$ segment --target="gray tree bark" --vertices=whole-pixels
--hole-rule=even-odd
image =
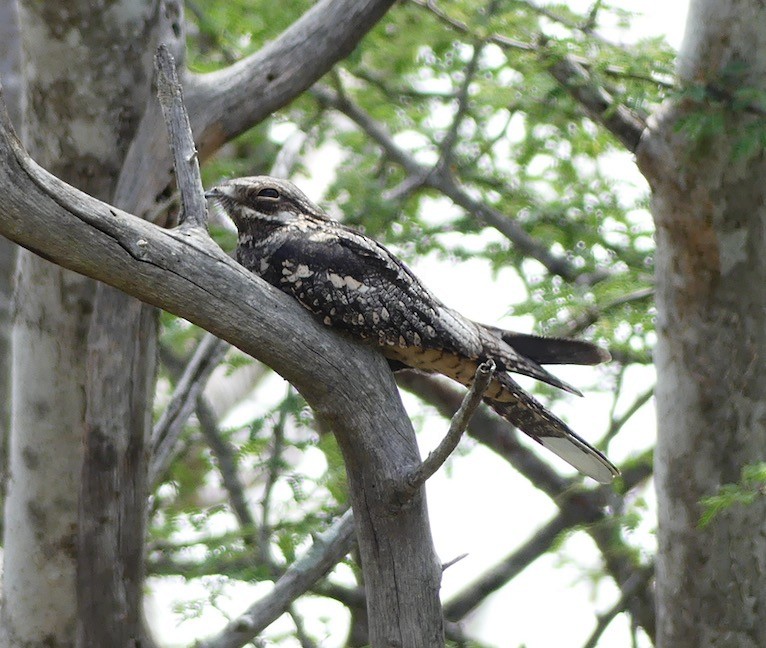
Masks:
[[[8,496],[6,515],[3,629],[8,645],[43,642],[53,646],[73,646],[76,628],[93,610],[93,601],[116,608],[115,595],[124,597],[123,582],[132,580],[123,568],[122,545],[108,557],[120,587],[102,588],[97,581],[87,588],[75,586],[98,561],[99,553],[90,553],[78,539],[78,533],[88,533],[89,524],[78,524],[78,494],[83,452],[92,457],[94,439],[110,425],[110,419],[84,416],[100,408],[94,393],[89,393],[88,330],[94,308],[95,284],[24,251],[20,256],[14,329],[13,408]],[[22,58],[27,109],[21,130],[23,138],[43,166],[95,196],[111,197],[122,161],[147,99],[152,57],[146,49],[156,22],[157,2],[138,4],[130,0],[111,6],[114,13],[94,11],[91,3],[72,1],[61,4],[21,3]],[[122,616],[119,627],[134,635],[133,618]],[[144,514],[121,520],[128,528]],[[135,601],[122,600],[122,610],[136,607]],[[114,633],[115,624],[102,622],[98,624]],[[27,515],[31,507],[36,511],[33,519]],[[109,641],[107,645],[128,645]]]
[[[17,246],[6,239],[0,237],[0,507],[4,507],[8,445],[10,424],[11,380],[11,306],[13,290],[13,280],[17,251]],[[11,120],[16,126],[20,125],[23,111],[21,87],[20,36],[17,0],[0,0],[0,80]]]
[[[639,149],[639,165],[651,184],[657,235],[656,269],[658,321],[655,359],[658,375],[656,395],[659,437],[654,461],[659,508],[659,552],[657,562],[657,645],[663,648],[724,647],[753,648],[766,645],[766,525],[766,500],[727,509],[708,526],[700,529],[701,499],[715,493],[721,484],[738,481],[742,467],[766,460],[766,284],[766,160],[760,144],[747,149],[747,140],[762,132],[766,85],[766,9],[760,0],[698,0],[692,3],[678,68],[681,84],[704,89],[704,100],[679,99],[668,104],[654,119]],[[682,126],[692,120],[711,126],[690,138]]]

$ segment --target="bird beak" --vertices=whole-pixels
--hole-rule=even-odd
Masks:
[[[220,198],[223,194],[218,187],[214,187],[206,191],[204,195],[206,199],[215,199]]]

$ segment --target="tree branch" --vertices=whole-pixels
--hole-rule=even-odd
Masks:
[[[605,90],[594,83],[586,69],[588,61],[569,55],[559,58],[553,58],[543,45],[527,43],[497,35],[488,37],[487,41],[506,49],[522,50],[538,54],[547,65],[552,76],[579,102],[592,118],[603,125],[631,152],[636,152],[641,135],[646,127],[645,121],[635,112],[623,105],[617,103]],[[464,34],[471,34],[471,29],[467,24],[453,18],[437,7],[432,0],[409,0],[415,4],[429,11],[443,23]],[[605,71],[620,76],[625,75],[625,70],[612,66]],[[653,83],[665,83],[661,80],[646,79]]]
[[[324,576],[350,551],[354,537],[354,527],[353,516],[350,509],[324,533],[319,535],[310,549],[300,558],[293,563],[276,583],[271,593],[249,607],[243,614],[231,621],[221,633],[215,637],[196,643],[197,648],[239,648],[252,640],[259,633],[289,609],[293,601],[308,590],[313,584]]]
[[[334,108],[348,117],[354,122],[383,149],[387,156],[402,167],[413,180],[413,184],[426,186],[438,190],[468,212],[499,231],[513,243],[519,253],[538,260],[552,273],[560,276],[569,281],[578,281],[582,283],[594,283],[603,278],[602,274],[585,275],[563,257],[555,255],[542,243],[528,234],[519,223],[479,200],[473,198],[467,190],[458,183],[448,170],[440,166],[432,168],[422,165],[395,143],[393,138],[383,125],[377,122],[363,110],[346,98],[324,86],[316,85],[311,91],[320,103]]]
[[[423,463],[422,463],[408,475],[402,494],[404,500],[409,500],[416,491],[441,467],[456,448],[472,417],[477,408],[481,403],[483,395],[495,371],[495,363],[490,359],[478,366],[472,385],[466,393],[458,410],[453,417],[447,433],[435,450],[431,452]]]
[[[152,449],[148,481],[151,486],[155,486],[169,467],[175,455],[179,437],[201,394],[212,372],[220,363],[229,347],[227,343],[208,333],[203,337],[186,367],[178,383],[171,399],[154,428],[152,435]]]
[[[579,63],[566,56],[561,58],[548,60],[548,69],[550,73],[585,110],[595,121],[601,124],[617,138],[630,152],[635,153],[646,126],[645,120],[626,106],[618,103],[606,90],[595,84],[586,69]]]
[[[575,480],[562,477],[532,451],[520,444],[514,432],[507,423],[484,408],[479,408],[472,419],[468,429],[469,434],[502,456],[537,488],[549,496],[562,511],[570,509],[569,514],[580,520],[599,523],[589,524],[587,531],[603,555],[608,572],[618,585],[624,583],[638,568],[627,543],[623,540],[620,520],[607,515],[607,503],[614,511],[621,508],[621,498],[609,487],[601,487],[591,490],[575,488]],[[461,401],[460,390],[451,386],[447,380],[409,371],[396,374],[399,384],[435,407],[445,416],[450,417]],[[645,588],[630,601],[629,610],[650,637],[655,635],[654,593],[650,588]],[[625,468],[621,476],[624,492],[629,492],[652,475],[651,454]]]
[[[168,310],[208,330],[269,365],[297,387],[320,419],[329,422],[344,452],[369,598],[372,646],[387,645],[387,637],[395,633],[405,645],[437,646],[443,630],[437,591],[440,575],[431,540],[424,497],[418,493],[410,506],[391,514],[389,488],[419,461],[416,441],[386,362],[377,351],[335,333],[312,318],[299,304],[232,261],[201,229],[165,230],[82,193],[43,170],[28,157],[13,133],[5,108],[0,106],[0,192],[5,196],[0,207],[0,233],[50,261],[104,282],[146,302]],[[390,604],[393,595],[398,605]]]
[[[623,585],[620,597],[610,610],[598,617],[597,626],[582,648],[595,648],[598,644],[600,637],[617,615],[627,610],[631,599],[639,592],[647,587],[654,574],[654,564],[634,573]]]
[[[155,58],[157,73],[158,95],[169,136],[170,148],[173,154],[176,182],[180,193],[182,208],[179,225],[207,229],[207,206],[204,198],[197,153],[183,100],[182,88],[179,82],[173,57],[166,45],[160,45]]]
[[[548,551],[561,533],[578,522],[563,510],[541,528],[521,546],[500,562],[478,577],[443,605],[446,619],[453,621],[461,620],[484,601],[488,596],[504,586],[533,562]]]
[[[196,415],[200,425],[201,432],[218,463],[218,470],[221,476],[222,483],[228,494],[231,507],[244,534],[244,541],[251,544],[253,539],[253,533],[256,529],[257,525],[247,503],[244,487],[237,471],[234,455],[231,444],[221,435],[213,410],[205,397],[201,395],[197,400],[196,409]]]
[[[203,162],[226,142],[255,125],[297,97],[320,78],[338,62],[350,54],[369,30],[381,19],[395,0],[321,0],[277,37],[255,53],[220,71],[199,75],[182,72],[187,107],[200,158]],[[124,168],[144,171],[121,177],[116,196],[136,214],[141,215],[151,210],[155,197],[161,195],[170,182],[170,156],[159,110],[147,110],[125,159]]]

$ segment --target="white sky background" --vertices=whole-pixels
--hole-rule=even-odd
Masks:
[[[464,439],[460,448],[471,449],[469,457],[455,456],[427,485],[433,536],[440,559],[445,563],[464,553],[467,557],[445,571],[443,582],[443,601],[507,555],[556,513],[556,507],[502,460],[484,447]],[[617,598],[617,590],[610,580],[595,588],[587,579],[587,569],[598,569],[601,557],[586,534],[571,536],[556,555],[545,555],[513,580],[510,585],[493,595],[466,625],[469,634],[498,648],[525,647],[582,646],[597,622],[594,613],[606,612]],[[411,265],[417,274],[444,302],[473,319],[524,331],[529,323],[507,316],[515,294],[521,294],[522,286],[512,271],[501,271],[494,279],[485,263],[479,260],[450,264],[427,258]],[[180,619],[170,609],[174,601],[207,597],[201,584],[180,589],[177,582],[154,583],[148,613],[162,643],[186,645],[221,628],[226,618],[217,612],[179,626]],[[613,4],[644,13],[632,23],[635,37],[664,35],[674,48],[680,47],[688,1],[674,2],[615,0]],[[556,413],[569,422],[576,431],[595,442],[607,426],[610,399],[605,395],[585,391],[585,399],[570,398],[556,403]],[[653,408],[647,405],[632,421],[610,449],[610,457],[618,463],[628,454],[653,445],[655,429]],[[218,602],[232,615],[238,614],[271,586],[264,584],[258,587],[224,588],[227,595]],[[628,191],[646,191],[644,182],[627,154],[616,164],[610,158],[610,166]],[[424,455],[436,445],[447,429],[443,419],[430,417],[418,439]],[[594,368],[572,368],[558,371],[562,378],[579,386],[597,385],[601,374]],[[601,646],[627,646],[627,618],[617,619],[601,639]],[[639,393],[654,380],[651,368],[638,368],[628,377]],[[319,199],[325,183],[317,177],[299,183],[310,197]],[[653,551],[654,539],[647,529],[638,529],[630,540]],[[405,396],[405,403],[413,414],[424,412],[416,400]],[[272,627],[289,632],[292,624],[284,618]],[[569,5],[590,7],[592,1],[572,0]],[[328,604],[325,612],[331,619],[339,609]],[[654,493],[651,489],[644,494],[653,508]],[[321,647],[339,645],[329,641]],[[486,286],[486,290],[477,291],[475,286]]]

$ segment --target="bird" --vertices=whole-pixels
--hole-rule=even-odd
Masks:
[[[442,374],[464,385],[471,385],[480,364],[491,359],[497,368],[482,398],[502,417],[582,473],[601,483],[609,483],[620,472],[605,455],[578,435],[510,377],[512,373],[528,376],[571,393],[581,395],[579,391],[548,372],[542,364],[597,364],[611,359],[607,350],[586,341],[538,336],[510,331],[472,321],[446,305],[430,292],[408,267],[381,243],[329,216],[290,181],[266,176],[251,176],[225,180],[204,194],[231,218],[239,232],[235,260],[267,282],[291,296],[326,325],[377,346],[394,370],[408,368]]]

